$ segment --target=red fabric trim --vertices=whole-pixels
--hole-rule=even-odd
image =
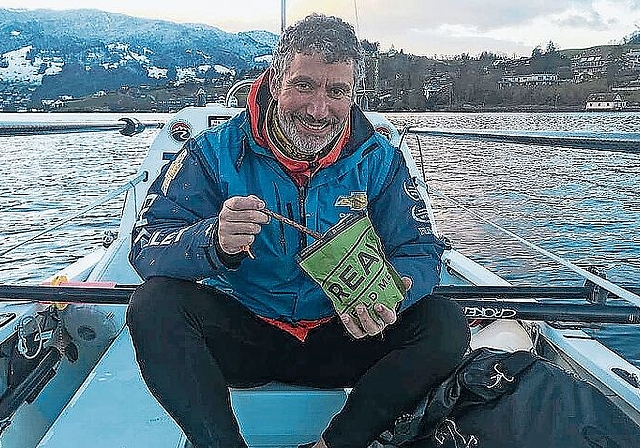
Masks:
[[[258,316],[266,322],[280,329],[289,333],[302,342],[304,342],[310,331],[311,330],[320,326],[330,321],[333,317],[327,317],[322,319],[310,321],[298,321],[295,326],[279,320]]]
[[[252,136],[259,145],[263,147],[267,147],[267,143],[260,130],[259,126],[260,118],[264,119],[264,115],[268,105],[259,105],[258,97],[258,93],[263,83],[265,83],[265,88],[269,89],[268,82],[268,71],[263,72],[251,86],[247,99],[247,105],[250,121]],[[261,106],[263,106],[265,110],[261,110]]]

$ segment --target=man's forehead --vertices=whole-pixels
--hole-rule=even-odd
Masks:
[[[321,55],[309,55],[301,53],[296,53],[288,68],[287,72],[290,77],[307,76],[313,77],[327,75],[333,78],[345,78],[345,80],[354,76],[354,61],[326,62]]]

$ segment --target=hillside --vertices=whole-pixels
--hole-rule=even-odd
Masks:
[[[0,111],[42,110],[81,111],[138,110],[170,111],[194,103],[197,91],[206,96],[206,101],[221,101],[234,81],[255,77],[268,66],[278,35],[260,30],[231,33],[203,24],[178,24],[166,21],[144,19],[94,10],[53,11],[44,9],[35,11],[0,9]],[[559,49],[550,41],[546,48],[535,47],[530,57],[509,58],[487,51],[476,57],[463,54],[443,61],[395,50],[380,51],[378,43],[364,40],[367,70],[358,100],[371,109],[386,111],[462,110],[466,111],[509,110],[583,110],[586,98],[593,93],[616,92],[629,108],[640,109],[640,34],[617,45],[605,45],[580,49]]]
[[[197,24],[178,24],[166,21],[143,19],[94,10],[53,11],[49,10],[16,10],[0,9],[0,92],[3,105],[17,108],[36,107],[44,100],[54,101],[63,98],[76,98],[104,91],[113,91],[125,86],[163,86],[169,84],[223,81],[247,71],[265,68],[278,36],[265,31],[253,31],[238,33],[228,33],[214,27]]]

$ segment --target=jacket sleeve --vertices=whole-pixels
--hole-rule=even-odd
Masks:
[[[215,239],[219,214],[224,198],[217,177],[203,160],[199,146],[195,139],[188,141],[172,161],[165,166],[150,187],[132,232],[132,247],[128,258],[141,277],[145,280],[154,276],[165,276],[189,280],[199,280],[211,276],[215,270],[225,268],[215,250]]]
[[[400,151],[396,150],[389,170],[379,194],[375,198],[370,198],[369,211],[372,222],[383,244],[387,258],[401,276],[406,276],[412,278],[413,284],[400,305],[400,312],[430,293],[440,280],[441,258],[446,244],[433,234],[427,206],[420,196]]]

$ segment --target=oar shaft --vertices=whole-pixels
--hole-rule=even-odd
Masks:
[[[640,308],[632,306],[621,306],[590,304],[568,304],[550,303],[460,299],[455,299],[457,303],[461,305],[468,319],[498,319],[521,320],[548,321],[585,323],[636,324],[640,324]]]
[[[128,304],[131,295],[135,288],[132,286],[124,286],[112,288],[88,287],[41,286],[0,285],[0,301],[7,301],[26,300],[44,302],[77,303],[120,304]]]
[[[592,290],[589,286],[551,286],[547,287],[533,286],[484,286],[463,285],[459,286],[437,286],[432,294],[456,299],[459,298],[504,298],[513,299],[528,298],[541,299],[545,298],[554,299],[576,299],[587,300]],[[640,288],[625,286],[625,290],[636,293],[640,293]]]
[[[141,121],[129,118],[124,118],[117,120],[97,120],[81,122],[41,122],[43,123],[30,122],[0,123],[0,137],[69,133],[94,132],[117,130],[126,135],[133,135],[140,132],[146,128],[157,128],[162,126],[165,122],[157,120],[149,120]]]
[[[485,294],[484,297],[498,297],[521,298],[533,296],[525,294],[527,290],[536,294],[532,297],[575,299],[580,291],[585,291],[582,287],[508,287],[489,286],[485,287],[467,286],[437,287],[433,295],[450,297],[462,306],[467,317],[471,319],[513,319],[570,322],[630,324],[640,324],[640,308],[632,306],[603,305],[599,304],[575,304],[538,302],[532,301],[524,302],[497,300],[485,300],[469,299],[475,295]],[[120,286],[113,288],[86,287],[0,285],[0,302],[4,301],[27,300],[45,302],[106,304],[127,304],[136,286]],[[562,294],[563,289],[567,290]]]
[[[549,287],[527,286],[459,286],[437,286],[432,294],[456,299],[459,298],[507,298],[511,299],[526,298],[546,298],[569,299],[586,299],[588,294],[587,288],[582,286],[572,287]]]

